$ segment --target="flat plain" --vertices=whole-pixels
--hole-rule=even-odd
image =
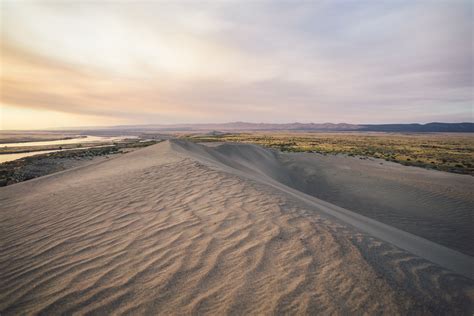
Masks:
[[[450,172],[474,175],[474,135],[466,133],[386,133],[364,132],[313,133],[305,132],[289,132],[271,131],[267,132],[239,133],[225,133],[197,135],[182,135],[187,139],[198,142],[236,142],[256,144],[288,152],[313,152],[327,154],[345,154],[353,156],[378,158],[410,166],[414,166]]]

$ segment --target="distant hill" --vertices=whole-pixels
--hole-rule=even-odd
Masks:
[[[308,130],[329,131],[333,131],[356,130],[362,128],[361,126],[353,124],[339,123],[340,124],[328,123],[317,124],[313,123],[288,123],[284,124],[264,123],[234,122],[228,123],[190,124],[151,125],[121,126],[110,127],[113,129],[138,130],[184,131],[247,131],[270,130]]]
[[[226,132],[249,131],[270,131],[274,130],[289,131],[328,131],[362,131],[385,132],[453,132],[474,133],[474,123],[442,123],[436,122],[424,124],[369,124],[325,123],[287,123],[283,124],[263,123],[235,122],[229,123],[199,124],[142,125],[135,125],[115,126],[103,129],[106,130],[115,130],[141,132],[150,131],[158,131],[167,132],[171,131],[208,132]]]
[[[98,127],[82,127],[55,129],[54,132],[64,132],[79,133],[87,135],[135,135],[143,133],[157,133],[168,134],[176,132],[201,133],[212,133],[216,134],[223,133],[247,132],[256,131],[275,131],[342,132],[360,131],[367,132],[379,132],[422,133],[439,132],[462,133],[474,133],[474,123],[467,122],[461,123],[444,123],[436,122],[424,124],[359,124],[337,123],[285,123],[283,124],[267,123],[231,122],[229,123],[189,124],[159,124],[137,125],[106,126]]]
[[[372,125],[361,125],[362,127],[359,131],[368,131],[391,132],[461,132],[470,133],[474,132],[474,123],[446,123],[432,122],[434,123],[420,124],[394,124]]]

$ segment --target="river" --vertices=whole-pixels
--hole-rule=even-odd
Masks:
[[[0,148],[25,147],[41,146],[56,145],[79,144],[85,144],[94,142],[97,143],[106,143],[114,141],[118,141],[123,140],[127,138],[138,138],[135,136],[116,136],[112,137],[94,136],[88,136],[84,137],[63,140],[45,141],[26,142],[12,143],[0,143]],[[51,150],[35,151],[19,153],[7,154],[0,154],[0,163],[2,163],[19,159],[26,157],[43,154],[66,150],[73,150],[71,149],[64,149],[60,150]],[[85,147],[80,149],[92,148],[90,147]]]

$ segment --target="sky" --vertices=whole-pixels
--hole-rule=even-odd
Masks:
[[[0,129],[35,129],[74,126],[96,126],[134,124],[216,123],[239,121],[279,123],[297,122],[380,123],[473,122],[473,45],[473,2],[469,0],[383,1],[165,1],[0,1],[1,50],[0,73]]]

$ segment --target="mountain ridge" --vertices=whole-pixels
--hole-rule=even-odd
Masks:
[[[474,123],[469,122],[457,123],[450,123],[434,122],[423,124],[418,123],[402,124],[361,124],[339,123],[302,123],[298,122],[290,123],[260,123],[238,122],[220,123],[179,124],[158,124],[136,125],[122,125],[102,128],[108,130],[123,130],[146,131],[154,130],[157,131],[187,131],[191,132],[216,131],[228,132],[251,131],[322,131],[320,132],[329,131],[340,132],[344,131],[385,132],[441,132],[470,133],[474,133]]]

